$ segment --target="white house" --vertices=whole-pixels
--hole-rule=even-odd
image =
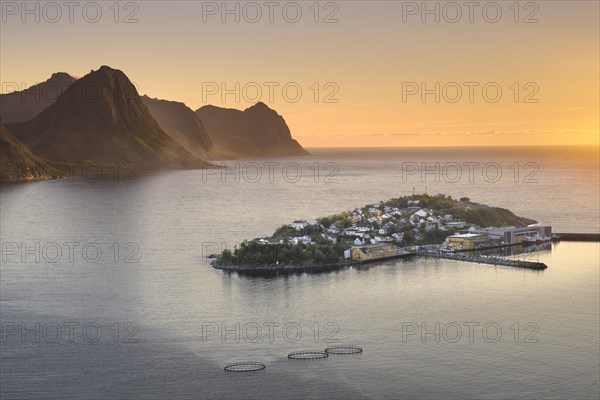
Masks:
[[[403,239],[403,233],[396,233],[392,234],[392,237],[396,239],[398,241],[402,241]]]
[[[345,235],[350,236],[364,237],[364,233],[363,232],[359,232],[354,228],[348,228],[350,229],[346,229],[344,232]]]
[[[297,245],[298,243],[311,244],[312,242],[310,237],[305,235],[306,236],[299,237],[295,237],[291,239],[291,241],[293,245]]]
[[[420,209],[420,210],[414,213],[413,215],[415,215],[421,218],[427,217],[429,213],[423,209]]]
[[[255,239],[255,243],[256,242],[263,245],[271,245],[282,244],[284,240],[272,237],[265,237],[267,238],[263,238]]]
[[[361,224],[360,224],[356,226],[355,229],[357,232],[361,232],[364,233],[369,231],[370,230],[369,226]]]
[[[305,220],[296,220],[292,222],[291,226],[297,230],[303,229],[310,224]]]

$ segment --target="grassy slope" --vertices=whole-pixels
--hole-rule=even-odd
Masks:
[[[0,126],[0,164],[1,178],[2,182],[21,182],[25,181],[53,179],[61,176],[60,171],[46,161],[36,156],[13,136],[1,123]]]

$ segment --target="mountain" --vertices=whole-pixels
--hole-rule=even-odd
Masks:
[[[6,124],[27,121],[35,117],[54,102],[76,79],[64,72],[55,73],[46,81],[35,85],[22,91],[17,91],[10,93],[0,95],[0,119]]]
[[[138,168],[189,168],[202,166],[203,162],[181,146],[162,129],[143,103],[134,86],[123,72],[103,65],[98,71],[92,71],[72,85],[51,105],[32,120],[6,126],[19,139],[35,153],[49,160],[64,163],[93,162],[103,164],[122,164],[135,163]]]
[[[217,152],[233,157],[289,156],[310,155],[297,141],[292,138],[290,131],[283,117],[260,101],[259,103],[242,111],[234,109],[227,109],[209,105],[196,110],[196,114],[204,124]]]
[[[59,177],[61,175],[59,170],[45,161],[33,154],[20,142],[0,123],[0,170],[2,182],[17,182],[52,179]]]
[[[143,103],[148,107],[149,111],[166,133],[197,157],[204,158],[208,158],[212,156],[213,150],[213,145],[203,124],[193,111],[183,103],[179,102],[151,98],[145,95],[141,97]]]

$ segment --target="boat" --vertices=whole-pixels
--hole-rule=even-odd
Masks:
[[[551,241],[552,238],[548,236],[543,236],[539,234],[534,235],[536,236],[530,235],[524,235],[522,240],[523,244],[539,244]]]
[[[456,250],[453,247],[449,246],[445,246],[441,248],[441,251],[447,253],[452,253]]]
[[[550,241],[551,239],[551,237],[546,236],[542,236],[538,234],[537,234],[535,238],[535,243],[538,244],[544,243]]]
[[[528,235],[524,235],[522,241],[525,244],[531,244],[536,243],[536,239],[534,236]]]

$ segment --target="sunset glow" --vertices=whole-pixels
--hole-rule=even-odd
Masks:
[[[318,14],[311,3],[302,3],[302,18],[293,23],[276,7],[270,23],[268,10],[262,6],[262,18],[252,23],[255,11],[238,2],[238,13],[227,14],[217,2],[138,2],[138,9],[121,9],[115,24],[115,11],[106,6],[98,23],[88,23],[76,8],[71,24],[65,9],[58,23],[47,22],[54,11],[40,6],[40,22],[34,23],[35,15],[25,15],[23,24],[20,12],[3,6],[1,33],[1,80],[3,93],[44,81],[54,72],[63,71],[79,77],[104,64],[124,71],[136,85],[141,95],[185,102],[193,110],[207,104],[244,110],[260,99],[284,117],[294,135],[304,147],[524,145],[599,144],[599,130],[599,3],[594,1],[540,2],[535,9],[522,3],[517,11],[509,2],[502,2],[502,18],[492,23],[493,9],[474,8],[470,23],[468,9],[462,4],[461,18],[454,22],[456,11],[439,4],[438,15],[424,13],[419,2],[337,2],[335,8],[322,2]]]

